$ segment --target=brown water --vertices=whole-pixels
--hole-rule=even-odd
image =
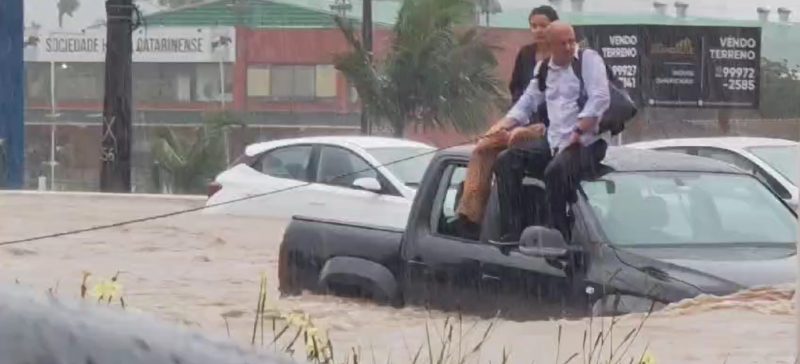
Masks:
[[[0,248],[0,282],[14,282],[40,289],[57,288],[59,296],[78,298],[82,271],[91,271],[90,281],[109,277],[119,270],[125,298],[130,308],[196,328],[207,334],[224,338],[228,335],[224,315],[227,319],[231,339],[244,345],[250,345],[260,274],[267,273],[270,303],[284,310],[300,310],[309,313],[318,326],[326,328],[337,350],[358,346],[367,363],[372,363],[373,351],[378,363],[385,363],[388,356],[395,363],[407,362],[412,353],[426,341],[426,325],[430,325],[431,338],[435,341],[447,314],[414,308],[395,309],[342,298],[307,295],[285,299],[277,299],[277,253],[285,222],[252,218],[225,217],[194,213],[147,223]],[[679,303],[649,318],[629,353],[639,356],[647,347],[659,363],[794,363],[795,329],[791,287],[775,287],[722,298],[704,297]],[[107,223],[198,206],[204,202],[200,199],[173,199],[138,197],[96,197],[43,194],[0,194],[0,241]],[[523,322],[497,321],[484,349],[469,362],[499,363],[504,348],[510,352],[510,363],[555,363],[557,354],[562,362],[574,352],[580,353],[585,331],[591,327],[593,337],[611,322],[607,319],[590,324],[588,320]],[[643,322],[640,316],[622,317],[614,327],[614,347],[631,330]],[[464,347],[476,343],[489,322],[464,316],[463,331],[477,322],[476,328],[464,336]],[[559,354],[557,334],[560,326],[563,331]],[[582,354],[571,363],[584,362]]]

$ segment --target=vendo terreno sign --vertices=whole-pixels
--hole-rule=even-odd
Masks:
[[[133,62],[158,63],[184,63],[235,62],[235,27],[144,27],[134,30],[132,40]],[[26,30],[24,51],[25,61],[32,62],[104,62],[106,49],[106,28],[77,32],[34,30]]]

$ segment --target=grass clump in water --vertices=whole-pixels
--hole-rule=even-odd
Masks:
[[[365,362],[360,348],[352,347],[344,352],[344,358],[339,360],[334,356],[335,350],[327,332],[316,325],[307,313],[300,311],[285,313],[268,304],[266,275],[262,274],[251,340],[251,345],[255,346],[258,337],[262,347],[268,345],[292,357],[301,353],[308,362],[316,364],[359,364]],[[504,347],[498,361],[480,361],[480,355],[497,323],[499,312],[480,333],[478,342],[468,344],[467,339],[476,329],[480,321],[475,322],[464,331],[464,317],[459,313],[456,318],[446,317],[441,328],[426,322],[425,331],[425,342],[418,347],[413,354],[409,351],[408,359],[398,363],[423,364],[511,363],[511,351]],[[636,327],[623,331],[623,336],[619,341],[615,341],[615,331],[619,331],[619,317],[611,317],[609,326],[605,327],[605,319],[601,319],[601,330],[595,335],[593,331],[594,319],[590,318],[589,326],[584,332],[581,350],[573,352],[562,361],[560,357],[563,335],[563,325],[558,326],[556,345],[557,355],[555,364],[656,364],[655,357],[646,349],[635,358],[627,355],[653,311],[652,306],[650,310],[642,319]],[[264,328],[267,321],[271,326],[272,339],[268,343],[264,341]],[[374,351],[369,364],[378,364]],[[394,362],[390,356],[384,361],[388,364]],[[302,342],[302,349],[298,351],[297,346]]]

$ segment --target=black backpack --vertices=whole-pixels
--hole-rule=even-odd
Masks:
[[[638,110],[635,103],[625,89],[620,81],[616,78],[608,65],[606,63],[606,71],[609,83],[610,104],[599,123],[599,134],[610,132],[612,136],[621,133],[625,128],[625,124],[632,119],[637,114]],[[578,99],[578,105],[582,110],[588,97],[585,91],[584,81],[582,77],[582,57],[585,49],[580,49],[577,58],[572,61],[572,68],[580,83],[580,95]],[[546,66],[551,59],[548,58],[543,60],[535,77],[537,79],[539,90],[544,93],[546,86],[546,80],[549,67]],[[547,119],[546,110],[543,118]],[[545,107],[539,107],[539,110],[546,109]]]

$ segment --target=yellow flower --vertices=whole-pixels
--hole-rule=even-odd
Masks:
[[[642,358],[640,364],[656,364],[656,360],[654,356],[648,351],[647,351]]]
[[[107,280],[99,283],[95,285],[92,289],[92,296],[99,300],[107,299],[116,298],[120,297],[122,293],[122,287],[120,283],[113,281]]]

